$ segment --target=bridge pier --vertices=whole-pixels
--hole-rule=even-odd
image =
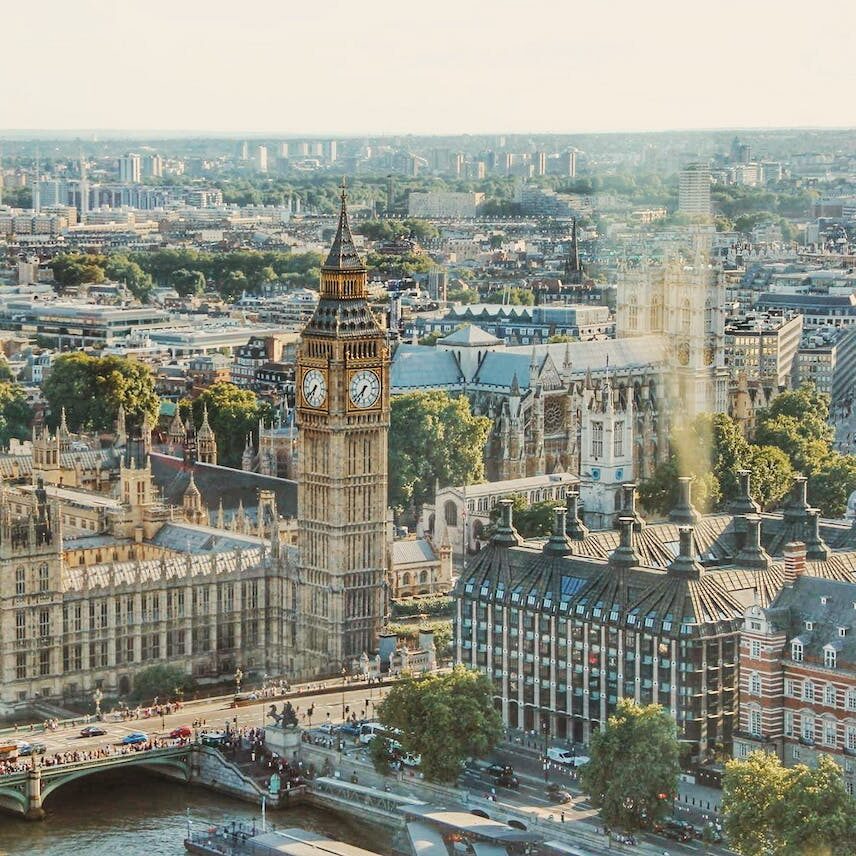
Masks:
[[[42,805],[41,780],[41,769],[34,765],[27,773],[26,785],[27,807],[25,818],[28,820],[42,820],[45,815]]]

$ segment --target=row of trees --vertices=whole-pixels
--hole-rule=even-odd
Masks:
[[[811,501],[828,517],[843,516],[848,496],[856,487],[856,457],[838,453],[832,449],[832,431],[829,425],[829,398],[810,385],[777,396],[769,408],[758,415],[753,436],[746,440],[734,420],[725,414],[701,414],[687,426],[673,432],[670,442],[671,456],[656,468],[651,478],[640,483],[640,497],[646,509],[666,514],[677,502],[677,476],[694,475],[694,503],[703,510],[712,510],[732,499],[738,492],[737,469],[749,469],[752,473],[754,498],[765,508],[774,507],[786,495],[796,472],[808,476]]]

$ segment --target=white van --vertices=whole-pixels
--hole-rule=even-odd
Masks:
[[[360,727],[359,739],[362,744],[367,745],[377,736],[383,736],[392,739],[402,733],[397,729],[386,728],[380,722],[368,722],[362,724]]]

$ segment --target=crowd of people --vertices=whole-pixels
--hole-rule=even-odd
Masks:
[[[111,757],[131,755],[157,749],[171,748],[189,743],[187,739],[152,738],[145,742],[134,744],[112,744],[108,743],[95,747],[65,751],[41,756],[38,763],[42,767],[52,767],[102,759]],[[34,758],[29,757],[0,762],[0,776],[29,771],[35,763]]]

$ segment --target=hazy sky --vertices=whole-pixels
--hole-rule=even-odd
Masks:
[[[41,3],[5,3],[2,17],[4,82],[0,88],[0,129],[143,129],[334,134],[540,132],[770,126],[856,126],[856,101],[853,97],[856,2],[776,0],[652,0],[643,3],[620,0],[426,0],[299,0],[46,0]]]

